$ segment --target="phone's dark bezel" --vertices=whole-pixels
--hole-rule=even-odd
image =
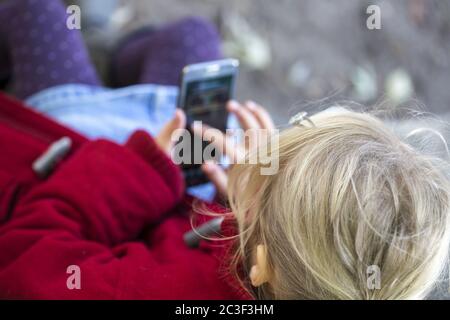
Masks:
[[[182,72],[180,90],[178,100],[178,107],[186,111],[185,106],[187,88],[189,83],[195,81],[204,81],[225,76],[231,76],[230,93],[230,99],[234,99],[236,82],[239,69],[239,61],[234,59],[224,59],[220,60],[207,62],[189,65],[184,68]],[[187,186],[193,186],[207,182],[206,176],[202,173],[200,168],[195,165],[184,167],[183,169],[185,176]]]

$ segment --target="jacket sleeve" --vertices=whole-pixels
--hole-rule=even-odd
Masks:
[[[98,273],[102,273],[101,278],[103,284],[84,292],[84,297],[106,297],[95,290],[102,290],[113,296],[120,277],[120,260],[129,253],[126,247],[120,247],[124,242],[135,240],[145,227],[157,222],[179,202],[183,192],[183,184],[179,170],[157,146],[150,136],[142,132],[138,132],[130,138],[125,147],[103,140],[85,143],[71,158],[66,161],[44,182],[37,186],[16,205],[11,220],[0,228],[0,295],[7,297],[63,297],[67,290],[65,283],[66,277],[66,267],[72,264],[83,265],[95,284]]]

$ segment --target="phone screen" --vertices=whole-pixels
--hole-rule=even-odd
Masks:
[[[203,80],[192,81],[186,84],[186,97],[184,106],[188,121],[201,121],[210,126],[218,129],[224,131],[226,130],[227,121],[226,104],[231,98],[233,76],[229,75]]]
[[[209,126],[225,132],[227,125],[227,118],[226,103],[232,98],[234,75],[220,75],[220,76],[198,80],[193,80],[185,83],[185,96],[183,104],[183,108],[187,116],[188,128],[193,121],[200,121]],[[191,164],[183,164],[182,167],[186,177],[187,186],[204,183],[208,180],[201,171],[201,164],[195,163],[195,157],[193,152],[190,153]],[[208,142],[201,141],[201,138],[197,137],[191,132],[192,138],[190,142],[191,146],[190,150],[194,150],[194,143],[201,144],[203,150],[208,146]],[[205,159],[202,155],[203,162],[210,159]],[[213,152],[214,157],[217,155]]]

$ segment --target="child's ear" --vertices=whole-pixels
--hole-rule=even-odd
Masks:
[[[256,256],[255,263],[251,268],[249,277],[253,286],[256,287],[260,286],[265,283],[269,281],[269,273],[267,261],[267,256],[266,247],[263,245],[258,245],[256,249]]]

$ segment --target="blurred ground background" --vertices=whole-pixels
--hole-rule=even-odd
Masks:
[[[429,111],[443,115],[450,111],[450,0],[364,0],[360,1],[348,0],[333,1],[329,0],[136,0],[80,0],[83,14],[91,21],[98,21],[98,32],[87,29],[86,35],[97,64],[101,70],[107,59],[107,47],[123,34],[146,25],[160,25],[188,15],[200,15],[211,19],[218,25],[227,43],[251,42],[260,49],[244,53],[249,63],[243,63],[238,85],[238,99],[254,99],[268,107],[278,122],[282,123],[306,103],[328,97],[332,100],[347,99],[369,105],[380,102],[393,107],[410,99],[416,99],[415,104],[424,104]],[[381,9],[381,30],[368,30],[366,26],[366,9],[371,4],[377,4]],[[229,35],[230,26],[239,31],[241,39]],[[243,60],[242,52],[231,54]]]
[[[395,109],[401,106],[410,106],[423,109],[439,115],[443,119],[450,120],[450,0],[363,0],[359,1],[351,0],[185,0],[80,0],[67,2],[80,4],[83,14],[82,29],[96,64],[104,76],[111,49],[119,38],[125,34],[146,25],[160,25],[188,15],[199,15],[209,18],[217,24],[224,38],[228,55],[239,58],[242,64],[237,90],[239,100],[253,99],[268,107],[278,124],[286,123],[289,117],[314,102],[312,108],[320,108],[325,98],[330,102],[345,99],[371,106],[381,103],[387,108]],[[381,30],[368,30],[366,26],[366,9],[371,3],[381,7]],[[444,281],[440,290],[434,294],[433,298],[448,298],[448,282]],[[395,122],[394,126],[410,128],[417,126],[414,121]]]

